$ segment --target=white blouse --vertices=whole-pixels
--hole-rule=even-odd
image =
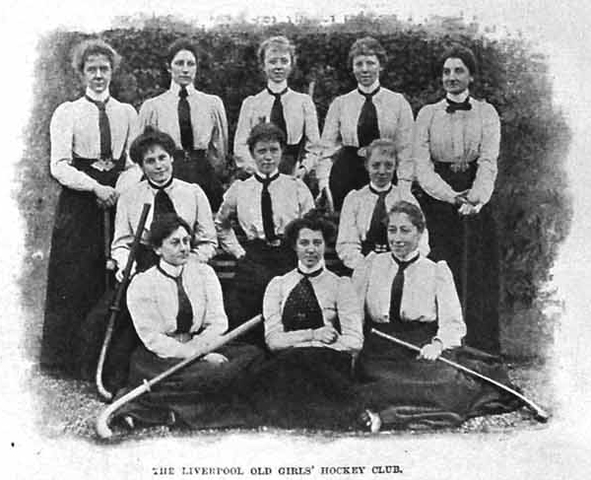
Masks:
[[[445,261],[435,262],[422,256],[418,260],[408,266],[404,272],[404,283],[401,304],[401,321],[438,322],[437,338],[443,343],[444,349],[460,346],[466,331],[459,300],[451,271]],[[358,295],[362,298],[366,313],[374,322],[385,323],[389,321],[389,315],[392,283],[399,268],[390,252],[378,254],[370,254],[354,273],[352,280]]]
[[[272,351],[293,347],[325,347],[352,353],[360,351],[363,343],[362,322],[362,309],[349,278],[339,277],[325,268],[319,276],[309,278],[323,314],[324,324],[334,326],[336,317],[340,321],[341,333],[333,344],[326,344],[319,341],[311,340],[313,330],[309,329],[285,332],[281,318],[285,303],[290,293],[303,277],[295,268],[287,274],[273,278],[266,289],[263,304],[263,311],[266,343]]]
[[[221,287],[213,269],[205,264],[190,260],[184,267],[175,267],[160,260],[160,267],[172,276],[182,275],[182,283],[193,310],[193,322],[189,332],[195,334],[192,339],[185,343],[180,342],[171,336],[177,329],[178,298],[177,287],[174,280],[163,275],[155,266],[144,272],[138,274],[132,279],[127,292],[127,304],[137,333],[146,348],[162,358],[186,358],[195,354],[198,349],[225,333],[228,323],[223,304]]]

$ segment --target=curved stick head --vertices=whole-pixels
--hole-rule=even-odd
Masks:
[[[96,420],[95,424],[95,428],[96,432],[101,439],[107,439],[111,438],[113,434],[112,430],[108,427],[108,418],[104,418],[103,414],[99,416]]]
[[[534,410],[534,418],[538,421],[542,423],[546,423],[549,419],[550,418],[550,414],[541,408],[538,407],[538,408]]]

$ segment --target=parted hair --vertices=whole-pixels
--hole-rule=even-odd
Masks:
[[[135,139],[130,146],[129,153],[132,161],[142,166],[145,154],[151,148],[155,146],[161,146],[168,154],[172,156],[176,149],[176,145],[171,136],[166,133],[154,128],[154,127],[149,126],[145,128],[144,132]]]
[[[149,233],[148,239],[149,243],[152,248],[158,248],[162,246],[164,240],[167,238],[180,227],[184,228],[190,237],[193,238],[193,233],[191,228],[185,220],[179,216],[173,213],[169,214],[165,214],[159,217],[154,221],[152,223]]]
[[[348,56],[349,65],[352,66],[354,58],[361,55],[375,55],[378,59],[382,67],[384,66],[387,60],[386,51],[379,42],[379,41],[372,37],[368,36],[356,40],[351,47]]]
[[[360,149],[359,154],[365,158],[365,164],[367,164],[373,154],[377,151],[385,153],[389,155],[397,162],[396,147],[396,143],[391,139],[383,138],[379,138],[374,140],[367,146]]]
[[[85,40],[75,46],[72,52],[72,67],[76,72],[81,73],[83,72],[84,66],[89,57],[95,55],[103,55],[107,57],[111,66],[111,69],[114,71],[118,68],[122,57],[116,52],[114,48],[101,39],[95,38]]]
[[[247,142],[250,153],[253,154],[254,148],[257,142],[264,141],[278,141],[283,149],[286,141],[285,135],[282,130],[272,123],[267,122],[255,125],[251,130]]]
[[[290,55],[292,68],[295,67],[296,62],[295,47],[286,36],[274,36],[269,38],[268,38],[261,43],[258,50],[257,55],[261,67],[264,63],[266,52],[271,49],[275,49],[281,51],[287,51]]]
[[[406,214],[411,222],[421,233],[425,230],[426,222],[423,213],[420,208],[416,205],[406,201],[402,200],[394,203],[388,212],[388,221],[394,213],[402,213]]]
[[[335,241],[337,229],[334,223],[325,218],[320,212],[314,209],[305,214],[302,218],[299,218],[292,221],[286,226],[284,234],[285,240],[290,247],[295,249],[296,244],[300,231],[305,228],[314,231],[320,231],[322,234],[326,244],[331,244]]]
[[[435,74],[436,77],[440,77],[442,73],[445,61],[450,58],[459,58],[467,67],[471,75],[476,75],[478,70],[478,66],[475,55],[471,49],[460,44],[452,44],[449,48],[448,47],[439,58],[436,65]]]
[[[168,46],[167,51],[166,58],[167,64],[169,67],[174,58],[179,51],[185,50],[190,52],[194,55],[196,63],[198,60],[198,50],[194,43],[188,38],[184,37],[176,40]]]

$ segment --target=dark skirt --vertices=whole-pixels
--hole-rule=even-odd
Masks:
[[[347,353],[335,351],[329,348],[302,347],[289,349],[276,353],[259,371],[252,383],[250,400],[261,424],[283,428],[301,428],[350,430],[354,424],[356,410],[353,395],[353,385],[351,371],[351,356]]]
[[[465,321],[467,328],[466,344],[492,354],[500,354],[499,325],[499,294],[500,290],[499,267],[499,252],[496,227],[492,211],[493,207],[490,203],[484,206],[478,214],[466,217],[458,215],[458,208],[446,202],[438,201],[425,194],[419,196],[425,215],[429,232],[431,252],[429,257],[435,261],[445,260],[451,269],[463,308]],[[457,192],[471,188],[476,169],[476,162],[472,163],[466,172],[453,172],[449,165],[437,162],[435,166],[436,172]]]
[[[363,403],[364,407],[380,413],[384,428],[428,428],[455,427],[471,417],[511,411],[521,406],[521,402],[509,394],[477,378],[473,377],[439,361],[418,360],[416,352],[393,343],[374,334],[367,334],[359,360],[360,382],[357,388],[358,402]],[[506,371],[499,358],[469,347],[463,347],[444,352],[443,356],[511,387]],[[421,347],[430,342],[436,331],[436,325],[417,323],[402,331],[392,324],[373,324],[374,328]]]
[[[63,187],[59,197],[51,242],[51,249],[49,258],[47,288],[40,363],[43,368],[53,372],[75,377],[79,376],[79,362],[76,354],[81,325],[87,314],[105,292],[107,280],[112,281],[106,269],[105,235],[104,210],[98,206],[95,195],[91,192],[82,192]],[[106,172],[81,167],[81,169],[104,185],[114,186],[119,173],[119,168]],[[114,210],[108,212],[110,229],[107,233],[109,249],[113,233]]]
[[[226,302],[227,311],[231,330],[235,328],[256,315],[262,313],[263,298],[268,283],[276,276],[282,275],[295,268],[297,261],[294,251],[286,245],[275,247],[269,245],[263,241],[256,240],[248,242],[245,246],[246,255],[237,262],[233,283],[228,292]],[[243,336],[243,341],[265,348],[264,331],[261,323]]]
[[[154,386],[151,390],[124,406],[116,415],[130,415],[143,424],[159,425],[171,423],[174,412],[175,425],[188,428],[216,428],[250,426],[257,424],[249,405],[241,398],[247,390],[246,383],[259,368],[264,356],[262,351],[253,346],[236,342],[224,346],[215,351],[229,358],[227,363],[217,365],[202,361],[197,361]],[[119,397],[143,383],[144,379],[150,380],[183,360],[176,358],[160,358],[141,345],[133,353],[130,364],[128,387],[118,393]]]
[[[175,177],[184,181],[197,184],[202,188],[210,203],[211,208],[214,213],[219,209],[223,199],[224,190],[220,181],[217,177],[213,168],[204,150],[197,150],[190,152],[180,150],[175,152],[173,169]]]

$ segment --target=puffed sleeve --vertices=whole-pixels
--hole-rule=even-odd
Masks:
[[[461,341],[466,333],[466,327],[463,318],[460,303],[454,282],[452,273],[445,261],[439,261],[436,266],[436,301],[437,307],[438,329],[437,338],[442,342],[444,349],[457,347],[461,345]]]
[[[292,347],[300,343],[313,340],[313,329],[308,329],[285,332],[281,318],[282,312],[281,308],[283,296],[282,295],[282,277],[275,277],[268,285],[264,295],[263,304],[263,313],[266,344],[271,351],[276,351]]]
[[[298,179],[294,179],[297,184],[297,196],[299,208],[300,217],[304,216],[304,215],[315,207],[314,200],[312,195],[309,189],[302,180]]]
[[[133,242],[134,232],[130,219],[132,198],[129,194],[120,195],[117,205],[115,217],[114,234],[111,246],[111,258],[116,261],[119,269],[125,268],[128,259],[130,246]]]
[[[370,252],[357,266],[352,275],[351,278],[352,285],[355,291],[357,300],[364,317],[368,311],[368,300],[367,296],[371,272],[372,272],[373,262],[376,257],[376,252]]]
[[[151,126],[155,128],[159,128],[158,123],[158,116],[155,107],[154,103],[154,99],[147,99],[142,105],[139,112],[136,131],[138,135],[142,133],[147,126]]]
[[[209,157],[212,164],[218,173],[225,165],[228,148],[228,129],[227,118],[224,105],[220,97],[216,96],[213,96],[213,122],[214,124],[209,149]]]
[[[316,172],[320,187],[327,186],[332,166],[332,157],[342,146],[342,140],[340,130],[340,123],[342,104],[341,98],[337,97],[330,105],[326,116],[321,138],[322,154],[323,159],[317,165]]]
[[[238,168],[254,170],[255,166],[254,160],[251,155],[247,145],[247,140],[251,130],[253,113],[252,111],[253,97],[249,95],[242,103],[240,111],[234,139],[234,154],[236,166]]]
[[[456,194],[449,184],[442,179],[434,170],[430,150],[430,127],[434,111],[433,106],[426,106],[420,110],[416,120],[413,145],[413,156],[415,164],[417,179],[423,189],[431,196],[439,200],[445,201],[449,203],[454,203]]]
[[[355,221],[355,214],[357,207],[356,191],[351,191],[346,196],[342,206],[336,244],[336,251],[338,256],[347,267],[354,270],[363,259],[361,240]]]
[[[410,184],[414,179],[414,162],[412,156],[413,131],[414,127],[414,120],[412,110],[409,104],[404,97],[401,97],[401,106],[396,129],[396,136],[395,140],[396,146],[396,152],[398,160],[397,174],[400,183],[407,182],[408,191],[410,189]]]
[[[130,105],[126,105],[126,109],[128,126],[128,133],[122,154],[126,156],[125,169],[118,177],[115,187],[119,194],[123,193],[123,192],[140,181],[143,173],[140,167],[132,161],[129,155],[129,149],[132,142],[138,135],[138,116],[136,110]]]
[[[71,166],[72,158],[72,148],[74,136],[74,124],[75,120],[71,102],[62,103],[55,111],[50,122],[50,137],[51,147],[50,170],[51,174],[60,184],[71,189],[81,191],[93,191],[99,184],[98,182],[86,174]]]
[[[217,232],[219,243],[223,250],[231,254],[236,258],[240,258],[245,254],[245,250],[239,243],[233,228],[232,222],[237,220],[237,213],[238,193],[242,184],[242,180],[236,180],[224,194],[223,201],[217,213],[215,220],[215,227]]]
[[[193,355],[194,349],[189,343],[182,343],[167,335],[163,330],[163,321],[156,303],[156,292],[151,283],[151,279],[147,275],[139,274],[132,279],[127,291],[127,304],[136,332],[146,348],[162,358],[186,358]]]
[[[196,222],[194,226],[194,246],[192,250],[198,260],[202,262],[207,262],[215,255],[215,251],[217,247],[217,236],[210,205],[208,200],[202,189],[197,185],[192,185],[195,195],[197,208],[196,217]]]
[[[305,95],[303,103],[304,119],[305,155],[301,163],[308,173],[313,170],[316,170],[322,157],[321,155],[322,151],[320,143],[320,137],[318,124],[317,111],[312,99],[309,95]]]
[[[363,325],[361,304],[357,297],[355,290],[350,279],[346,277],[339,278],[337,297],[337,313],[341,327],[341,334],[338,338],[337,342],[347,351],[351,353],[360,352],[363,342],[362,324]]]
[[[493,106],[485,102],[481,108],[482,123],[482,141],[480,147],[480,154],[477,160],[477,170],[475,179],[467,197],[469,202],[485,204],[489,201],[492,195],[497,174],[497,159],[499,154],[500,136],[500,121],[497,113]]]

